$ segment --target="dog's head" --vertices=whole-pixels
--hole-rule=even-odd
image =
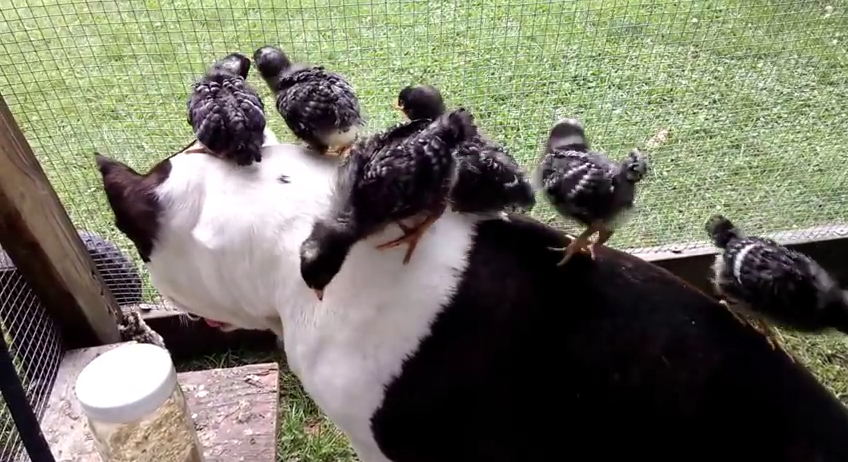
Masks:
[[[297,275],[297,262],[291,258],[305,237],[316,215],[328,207],[329,195],[327,183],[335,166],[296,146],[287,145],[264,149],[269,159],[252,169],[238,168],[213,156],[185,149],[156,164],[147,173],[140,173],[119,161],[98,155],[97,160],[107,198],[114,214],[117,228],[132,241],[150,273],[152,283],[178,310],[203,319],[211,326],[227,331],[238,329],[272,330],[281,335],[281,311],[287,303],[312,304],[315,298],[298,277],[287,278],[279,276],[288,272]],[[266,133],[266,146],[277,140],[272,133]]]
[[[115,225],[133,243],[141,258],[145,263],[149,261],[159,230],[160,217],[162,213],[162,207],[155,190],[168,179],[171,171],[171,157],[160,162],[143,175],[117,160],[95,153],[95,161],[102,178],[104,191],[115,218]]]

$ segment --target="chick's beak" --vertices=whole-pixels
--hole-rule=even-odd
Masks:
[[[322,301],[323,299],[323,290],[319,289],[314,289],[314,291],[319,301]]]
[[[396,102],[395,105],[395,109],[402,111],[404,110],[403,104],[402,106],[399,102]]]

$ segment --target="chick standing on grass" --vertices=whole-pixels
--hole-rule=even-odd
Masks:
[[[288,126],[297,137],[322,154],[337,156],[344,155],[355,141],[364,122],[360,114],[360,105],[354,89],[342,76],[324,69],[323,67],[292,63],[283,51],[273,46],[265,46],[254,52],[254,60],[260,73],[276,97],[276,107]]]
[[[405,243],[409,246],[402,262],[408,263],[419,239],[446,209],[448,193],[456,178],[455,164],[452,154],[458,144],[465,142],[476,134],[473,116],[464,109],[460,108],[443,115],[428,125],[423,131],[388,149],[366,150],[367,143],[357,143],[338,169],[331,210],[328,216],[315,222],[310,235],[301,246],[301,276],[306,283],[322,300],[324,289],[339,271],[351,247],[358,241],[382,229],[387,225],[423,215],[425,220],[413,227],[402,226],[404,234],[398,239],[379,245],[378,249],[388,249]]]
[[[566,253],[558,265],[563,265],[577,252],[587,252],[594,258],[594,246],[604,244],[622,223],[634,205],[636,185],[647,173],[647,162],[638,151],[633,150],[623,162],[615,163],[602,154],[590,150],[582,125],[576,119],[563,119],[556,123],[552,128],[542,156],[541,162],[534,175],[534,180],[558,213],[581,222],[587,228],[578,236],[573,238],[566,248],[551,248]],[[598,232],[598,240],[593,244],[590,237]]]
[[[531,210],[535,204],[534,190],[521,167],[504,147],[478,133],[472,139],[460,145],[455,152],[458,176],[449,198],[452,209],[457,212],[506,217],[505,211],[527,212]],[[404,87],[399,93],[397,107],[412,121],[424,119],[432,119],[444,113],[446,109],[441,93],[436,87],[429,85],[418,85]]]
[[[250,66],[250,59],[235,52],[215,63],[195,85],[187,104],[187,117],[201,146],[191,147],[184,152],[209,152],[222,158],[234,160],[238,165],[244,166],[261,161],[261,149],[263,142],[266,122],[263,103],[254,89],[247,84],[246,80]]]
[[[716,214],[706,223],[706,231],[720,251],[713,267],[715,289],[723,299],[723,303],[732,305],[744,313],[754,316],[761,331],[771,339],[773,333],[763,319],[804,332],[816,332],[832,328],[848,334],[848,296],[828,273],[813,260],[805,255],[782,246],[770,239],[746,236],[726,218]]]

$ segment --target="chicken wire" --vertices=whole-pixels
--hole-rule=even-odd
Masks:
[[[560,116],[578,116],[584,123],[593,146],[622,158],[632,146],[644,147],[651,159],[651,174],[640,187],[635,217],[609,242],[613,247],[683,249],[704,240],[703,224],[711,213],[722,212],[756,234],[840,223],[847,192],[839,158],[848,147],[846,25],[845,1],[717,0],[588,0],[579,2],[551,0],[250,0],[182,1],[0,0],[0,88],[78,227],[100,233],[130,250],[129,242],[115,230],[91,155],[96,149],[142,170],[186,144],[191,135],[184,112],[189,87],[211,61],[235,50],[248,54],[264,44],[279,44],[296,59],[323,64],[346,75],[356,87],[372,132],[401,118],[391,107],[401,86],[411,83],[432,83],[443,89],[449,105],[469,107],[486,133],[505,144],[529,169],[534,165],[548,128]],[[253,70],[250,79],[264,96],[270,124],[282,139],[290,139],[264,85]],[[533,213],[541,219],[574,230],[541,201]],[[146,284],[145,299],[156,293]]]
[[[6,254],[0,250],[0,329],[7,345],[20,381],[25,391],[35,415],[40,418],[45,410],[64,350],[59,330]],[[0,397],[0,462],[26,462],[30,460],[24,449],[18,432],[4,400]]]

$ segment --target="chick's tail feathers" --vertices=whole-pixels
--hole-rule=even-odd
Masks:
[[[724,249],[732,240],[740,238],[743,236],[740,230],[737,229],[729,219],[721,215],[714,215],[706,222],[705,229],[707,233],[711,238],[715,246]]]
[[[234,74],[228,67],[213,67],[200,81],[196,83],[187,105],[188,120],[192,127],[196,138],[214,154],[221,157],[235,160],[238,165],[245,165],[260,161],[266,121],[263,102],[256,92],[246,82],[242,76]]]

